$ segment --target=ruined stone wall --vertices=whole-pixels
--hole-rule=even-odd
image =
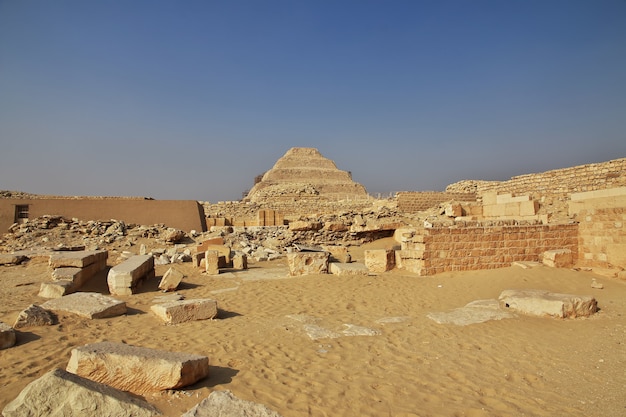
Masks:
[[[401,211],[405,213],[418,213],[416,212],[427,210],[444,202],[453,200],[459,202],[476,202],[476,193],[456,192],[439,192],[427,191],[425,192],[399,192],[396,196],[398,208]]]
[[[473,188],[479,194],[492,191],[500,193],[510,193],[514,195],[527,194],[538,200],[543,196],[549,195],[567,198],[568,194],[572,193],[597,190],[626,186],[626,157],[605,162],[582,165],[549,171],[541,173],[533,173],[513,177],[507,181],[462,181],[448,186],[445,190],[451,192],[466,191]]]
[[[18,199],[10,198],[0,199],[0,233],[5,233],[15,220],[17,206],[23,206],[27,207],[28,218],[35,218],[45,215],[59,215],[69,218],[77,218],[81,220],[108,220],[112,219],[121,220],[129,224],[139,224],[144,225],[161,224],[187,231],[193,230],[206,231],[206,224],[202,208],[197,201],[187,200],[156,200],[133,198],[96,198],[84,197],[82,198],[50,198]]]
[[[539,224],[517,225],[512,221],[507,225],[489,226],[477,224],[473,226],[457,227],[436,227],[423,229],[423,234],[414,237],[412,241],[404,243],[400,255],[402,268],[424,275],[431,275],[451,271],[460,271],[490,269],[507,267],[517,261],[539,261],[543,252],[556,249],[570,249],[575,259],[578,251],[578,224],[547,225]]]

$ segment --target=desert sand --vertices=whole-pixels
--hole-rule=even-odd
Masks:
[[[188,298],[212,298],[218,301],[219,319],[166,325],[149,312],[154,299],[162,295],[156,285],[169,266],[156,266],[157,278],[145,284],[137,295],[116,297],[128,302],[129,314],[115,318],[91,320],[69,315],[59,315],[59,325],[25,328],[18,332],[18,344],[0,352],[0,410],[28,384],[54,367],[66,368],[73,347],[101,341],[117,341],[139,346],[206,355],[210,358],[210,377],[184,389],[145,395],[145,399],[159,408],[166,416],[179,416],[216,390],[230,389],[239,398],[262,403],[286,417],[329,416],[626,416],[626,283],[587,272],[538,266],[528,269],[517,266],[494,270],[451,273],[422,277],[396,270],[375,276],[354,276],[314,275],[289,278],[285,259],[252,264],[247,271],[208,276],[188,263],[175,265],[187,275],[177,292]],[[531,288],[596,297],[600,311],[592,317],[563,320],[522,316],[467,325],[439,324],[427,317],[429,313],[451,311],[475,300],[496,299],[502,290]],[[0,320],[12,326],[19,312],[31,304],[44,302],[36,296],[41,282],[51,279],[46,258],[35,258],[22,265],[0,267]],[[105,270],[81,290],[107,293]],[[363,249],[389,244],[383,240],[351,250],[353,260],[362,262]],[[590,288],[593,278],[604,285],[604,289]]]

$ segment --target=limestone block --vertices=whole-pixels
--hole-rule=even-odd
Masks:
[[[29,258],[23,255],[9,254],[3,253],[1,254],[0,255],[0,265],[16,265],[20,264],[28,259]]]
[[[455,203],[453,204],[447,204],[444,209],[445,215],[449,217],[458,217],[463,215],[463,210],[461,204]]]
[[[211,275],[215,275],[219,274],[219,252],[216,250],[206,250],[204,259],[205,265],[205,270],[207,274]]]
[[[319,252],[312,252],[306,251],[304,252],[294,252],[287,254],[287,258],[290,274],[291,276],[295,276],[319,274],[324,274],[328,273],[328,266],[330,253],[325,251]]]
[[[16,337],[15,330],[5,323],[0,321],[0,350],[3,349],[9,348],[15,345],[16,341]]]
[[[488,217],[500,217],[505,215],[505,205],[503,204],[493,204],[491,205],[484,205],[483,208],[483,216]]]
[[[395,251],[391,250],[383,249],[376,249],[372,250],[364,250],[365,264],[369,271],[373,273],[382,273],[390,270],[394,268],[395,264]]]
[[[607,262],[616,267],[626,268],[626,243],[612,243],[607,245],[606,253],[607,257]]]
[[[313,221],[293,221],[289,223],[289,231],[314,231],[322,229],[322,223]]]
[[[329,273],[340,276],[359,275],[363,275],[367,276],[369,273],[369,271],[365,265],[366,264],[355,262],[351,263],[329,262]]]
[[[539,208],[539,202],[537,201],[531,200],[533,201],[523,201],[519,203],[519,214],[522,216],[534,216],[536,215]]]
[[[222,237],[215,237],[217,238],[213,238],[205,240],[200,244],[196,246],[196,253],[205,252],[207,251],[205,250],[209,250],[209,246],[220,245],[218,246],[223,246],[224,244],[224,238]]]
[[[282,416],[264,405],[240,399],[234,396],[231,392],[227,391],[214,391],[206,398],[183,415],[181,417],[239,417],[243,416],[250,417],[280,417]]]
[[[244,253],[236,253],[233,257],[233,268],[239,270],[244,270],[248,269],[247,259],[247,255]]]
[[[205,252],[210,250],[212,251],[216,251],[218,252],[218,256],[223,256],[225,260],[226,264],[221,267],[226,267],[230,265],[231,259],[231,249],[224,245],[209,244],[211,245],[204,245],[202,246],[207,248],[203,251]]]
[[[504,204],[504,215],[507,216],[511,216],[515,217],[516,216],[520,216],[520,203],[518,202],[511,202]]]
[[[416,229],[407,227],[402,227],[397,229],[396,229],[393,236],[395,241],[402,244],[405,242],[412,241],[414,237],[417,233]]]
[[[504,193],[502,194],[498,194],[496,197],[496,204],[505,204],[510,202],[512,198],[512,194],[510,193]]]
[[[158,288],[165,292],[172,291],[176,290],[178,286],[184,277],[184,274],[176,269],[170,267],[165,273],[162,278],[159,284]]]
[[[206,250],[202,252],[198,252],[194,254],[191,255],[192,259],[192,263],[194,267],[200,267],[202,266],[201,261],[204,259]]]
[[[571,250],[567,249],[561,249],[557,250],[551,250],[543,252],[543,264],[547,266],[559,268],[569,268],[573,266],[573,259],[572,255]]]
[[[482,201],[483,205],[493,205],[497,204],[497,192],[486,192],[482,194]]]
[[[58,298],[72,293],[76,291],[73,281],[67,280],[57,280],[59,281],[45,282],[41,283],[40,289],[38,295],[39,297],[46,298]]]
[[[157,409],[143,400],[127,393],[111,387],[79,376],[60,369],[54,369],[27,385],[13,401],[6,405],[2,412],[2,416],[9,417],[37,416],[60,417],[106,416],[149,417],[161,414]]]
[[[111,342],[100,342],[79,347],[72,350],[70,359],[67,366],[67,371],[111,386],[115,388],[137,394],[179,388],[192,384],[203,378],[207,377],[209,372],[209,357],[185,353],[165,351]]]
[[[81,292],[64,296],[60,298],[49,300],[40,306],[46,310],[67,312],[91,319],[113,317],[121,315],[126,313],[126,303],[115,298],[97,293]]]
[[[499,303],[502,308],[509,308],[522,314],[544,317],[544,316],[559,318],[589,316],[597,311],[597,301],[592,296],[582,296],[566,294],[554,293],[542,290],[504,290],[499,297]]]
[[[151,311],[158,317],[168,324],[176,324],[190,321],[212,319],[216,317],[218,313],[216,300],[208,299],[188,299],[156,304],[151,307]]]
[[[154,259],[152,255],[136,255],[115,266],[110,269],[107,277],[107,281],[110,293],[114,295],[132,295],[142,281],[147,278],[154,276]]]
[[[48,325],[52,325],[55,323],[55,319],[51,313],[47,310],[39,306],[33,304],[21,312],[19,314],[13,326],[14,329],[20,329],[18,328],[41,326]]]
[[[83,268],[94,263],[105,261],[105,263],[109,253],[105,250],[98,250],[96,251],[61,251],[50,255],[49,266],[53,268],[70,267],[74,267]]]

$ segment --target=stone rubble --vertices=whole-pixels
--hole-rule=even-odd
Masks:
[[[19,314],[13,326],[14,329],[29,327],[44,326],[56,324],[56,320],[52,313],[38,305],[33,304],[21,312]]]

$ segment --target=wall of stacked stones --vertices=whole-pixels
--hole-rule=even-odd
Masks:
[[[444,202],[453,200],[459,202],[476,202],[476,193],[438,192],[426,191],[428,192],[398,192],[396,196],[398,208],[401,211],[405,213],[415,213],[429,209],[438,205]]]
[[[494,181],[477,181],[473,182],[479,194],[486,192],[493,191],[500,193],[512,193],[516,195],[527,194],[538,200],[543,196],[548,195],[559,196],[565,198],[572,193],[598,190],[617,187],[626,186],[626,158],[622,158],[600,163],[589,164],[560,169],[539,173],[527,174],[513,177],[509,180],[500,182]],[[466,182],[459,182],[455,188],[455,184],[448,187],[446,191],[453,191],[466,188]]]
[[[423,256],[424,261],[422,275],[431,275],[449,271],[460,271],[490,269],[506,267],[517,261],[540,261],[542,253],[548,250],[561,249],[571,249],[575,260],[578,252],[578,224],[569,224],[555,225],[528,225],[520,225],[429,228],[424,229],[423,242],[424,251]]]
[[[617,207],[613,208],[602,208],[580,211],[577,216],[579,223],[579,249],[577,265],[583,267],[614,269],[619,268],[626,268],[626,207]]]

